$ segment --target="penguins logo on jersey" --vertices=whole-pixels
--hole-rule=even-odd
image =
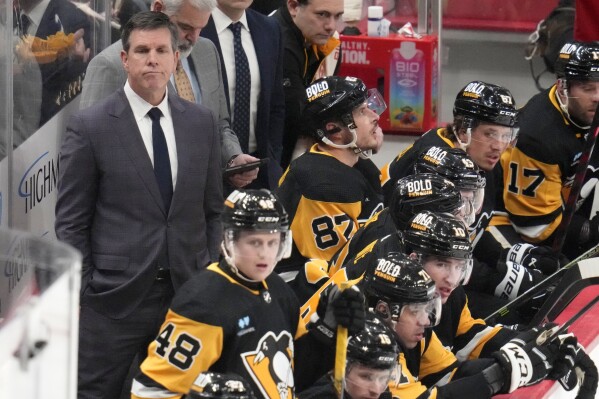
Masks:
[[[293,398],[294,383],[292,366],[293,352],[293,338],[287,331],[283,331],[277,337],[272,331],[268,331],[259,341],[256,350],[248,352],[242,353],[241,357],[248,372],[252,377],[264,397],[272,398],[289,399]]]

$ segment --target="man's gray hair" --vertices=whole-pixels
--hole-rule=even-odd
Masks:
[[[179,11],[186,2],[190,4],[193,7],[201,11],[205,11],[212,12],[216,5],[216,0],[163,0],[162,2],[164,6],[163,12],[168,15],[171,16]]]

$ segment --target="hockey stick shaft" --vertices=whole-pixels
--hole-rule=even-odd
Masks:
[[[558,339],[560,335],[567,333],[568,328],[572,325],[582,316],[587,312],[594,306],[599,302],[599,295],[598,295],[590,301],[575,314],[563,324],[554,328],[544,331],[535,341],[528,344],[527,346],[530,347],[536,344],[545,345],[543,344],[548,344]]]
[[[568,320],[564,323],[561,326],[554,335],[554,338],[564,333],[566,333],[568,328],[577,320],[584,314],[594,306],[599,300],[599,295],[594,298],[582,308],[573,316]]]
[[[507,315],[511,310],[520,305],[551,284],[558,281],[566,271],[574,266],[579,262],[585,259],[591,258],[599,255],[599,244],[598,244],[581,255],[577,258],[565,265],[554,273],[546,278],[517,297],[485,318],[484,321],[487,323],[493,322],[495,318]]]
[[[337,328],[336,347],[335,356],[334,379],[334,385],[338,399],[343,399],[344,387],[344,382],[346,363],[347,350],[348,332],[347,328],[340,325]],[[340,290],[343,291],[349,286],[349,282],[342,282],[340,285]]]
[[[555,254],[560,254],[564,244],[566,233],[576,209],[576,205],[583,185],[587,169],[596,140],[599,133],[599,107],[598,105],[589,132],[584,145],[581,157],[580,157],[575,176],[564,210],[562,213],[562,219],[558,227],[555,232],[555,238],[552,247]]]

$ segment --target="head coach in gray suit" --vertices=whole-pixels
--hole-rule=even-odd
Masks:
[[[148,345],[158,332],[173,294],[192,274],[218,258],[222,232],[220,217],[223,204],[218,125],[212,113],[204,107],[184,100],[166,86],[177,63],[176,28],[164,13],[147,11],[137,14],[126,24],[122,35],[124,46],[121,57],[128,76],[125,86],[97,104],[74,115],[69,122],[62,145],[56,211],[56,234],[59,239],[72,245],[83,253],[83,264],[79,340],[79,398],[118,398],[133,358],[140,353],[143,360]]]
[[[178,48],[182,65],[191,83],[194,95],[194,101],[207,107],[217,116],[221,138],[221,157],[223,165],[227,164],[234,166],[257,160],[258,159],[243,153],[236,135],[230,126],[230,120],[224,86],[220,59],[215,45],[209,40],[199,37],[200,32],[206,25],[212,11],[216,6],[216,0],[153,0],[152,10],[166,13],[178,29]],[[80,109],[84,109],[104,98],[123,86],[127,77],[121,65],[120,54],[122,47],[121,41],[117,41],[95,56],[88,65],[82,87]],[[228,182],[236,187],[244,187],[256,178],[258,170],[233,175]],[[172,89],[175,90],[175,79],[171,77]]]

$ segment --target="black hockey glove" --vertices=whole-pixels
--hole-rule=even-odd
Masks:
[[[577,375],[581,374],[583,375],[579,390],[576,397],[578,399],[595,399],[598,386],[599,375],[597,368],[593,360],[589,357],[587,353],[583,351],[582,353],[579,352],[578,358],[575,369]]]
[[[551,323],[546,324],[546,325],[523,332],[503,346],[499,351],[493,353],[493,357],[497,359],[505,374],[505,381],[501,393],[510,393],[520,387],[535,384],[546,378],[552,369],[552,365],[559,356],[559,348],[553,345],[546,345],[546,340],[558,326]]]
[[[549,377],[554,380],[559,380],[563,387],[568,391],[574,389],[577,384],[577,378],[572,378],[572,373],[569,371],[573,371],[579,351],[584,351],[577,341],[577,338],[571,333],[569,334],[563,334],[557,337],[551,344],[552,346],[556,347],[559,352],[559,355],[556,359]]]
[[[565,258],[555,255],[550,247],[544,246],[537,246],[525,243],[517,243],[510,248],[502,250],[502,259],[522,265],[529,269],[533,269],[540,270],[543,274],[548,275],[553,274],[561,266],[565,265],[567,261]]]
[[[567,392],[573,389],[580,385],[579,393],[576,398],[594,398],[597,388],[597,368],[593,362],[586,353],[583,347],[577,342],[577,338],[572,334],[564,334],[557,337],[559,338],[550,344],[558,347],[559,355],[554,363],[552,371],[549,376],[552,379],[557,379]]]
[[[314,329],[329,339],[333,339],[338,325],[340,325],[347,328],[350,336],[363,330],[365,322],[365,300],[363,295],[357,286],[351,286],[341,292],[338,286],[333,284],[326,288],[323,292],[320,299],[316,313],[312,317],[310,323],[310,329]]]

